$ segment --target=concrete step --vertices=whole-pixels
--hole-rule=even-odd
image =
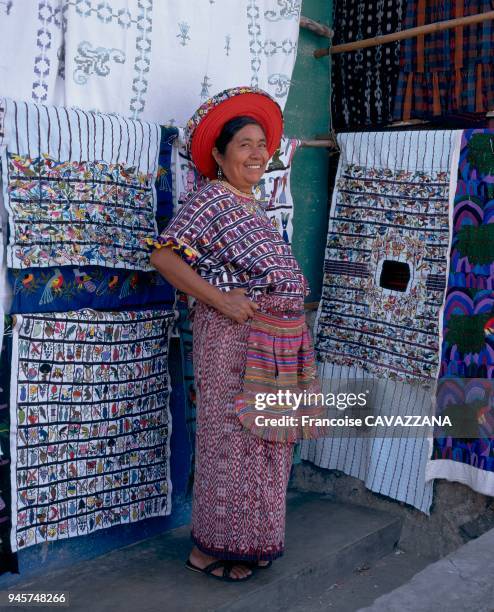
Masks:
[[[243,584],[225,583],[189,571],[183,566],[191,547],[188,528],[175,529],[162,535],[110,553],[94,560],[71,566],[65,571],[54,573],[16,585],[12,590],[69,591],[71,611],[112,612],[117,609],[137,609],[143,612],[172,612],[185,610],[189,612],[224,611],[251,611],[257,607],[274,611],[286,608],[294,601],[321,590],[349,574],[357,567],[370,564],[391,552],[399,539],[401,527],[400,520],[383,512],[334,502],[329,498],[307,493],[289,493],[288,500],[286,548],[285,556],[275,562],[269,570],[256,572],[253,578]]]

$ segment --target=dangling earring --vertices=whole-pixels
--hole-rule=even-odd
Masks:
[[[222,170],[220,166],[218,166],[217,174],[217,178],[218,180],[222,180],[224,175],[223,174]]]

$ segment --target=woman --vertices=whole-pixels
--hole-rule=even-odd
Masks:
[[[193,160],[200,172],[211,180],[205,187],[191,194],[154,245],[151,262],[172,285],[197,299],[193,320],[193,357],[197,396],[197,438],[192,520],[192,538],[195,545],[186,564],[188,568],[225,580],[244,580],[250,577],[254,568],[267,567],[283,553],[284,541],[286,491],[291,467],[293,444],[267,441],[243,427],[235,411],[235,398],[242,390],[250,323],[260,313],[302,316],[304,296],[308,294],[308,285],[291,251],[252,194],[252,189],[261,179],[268,161],[279,145],[283,127],[282,113],[277,103],[264,92],[247,88],[235,88],[224,92],[207,101],[187,124],[188,147]]]

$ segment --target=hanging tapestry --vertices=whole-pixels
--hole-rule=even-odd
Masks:
[[[485,495],[494,496],[494,441],[492,407],[494,397],[492,380],[494,376],[494,250],[493,215],[494,193],[494,130],[467,130],[463,135],[458,170],[458,181],[451,218],[452,230],[447,290],[442,316],[442,335],[441,358],[436,405],[437,415],[448,415],[453,423],[458,423],[455,435],[436,434],[426,474],[429,479],[440,478],[460,482]]]
[[[241,84],[263,88],[273,95],[283,108],[287,97],[297,50],[301,0],[206,0],[199,2],[158,2],[151,0],[128,0],[120,6],[97,0],[67,0],[63,10],[64,46],[61,50],[57,93],[63,98],[46,102],[96,109],[165,124],[183,125],[201,103],[216,92]],[[6,65],[4,79],[14,73],[19,62],[13,56],[10,64]]]
[[[41,268],[29,268],[21,270],[12,270],[8,272],[13,295],[11,311],[16,313],[61,312],[89,307],[99,310],[122,310],[138,307],[165,304],[172,308],[174,300],[174,288],[156,272],[127,271],[114,268],[110,269],[99,266],[62,266],[48,270]],[[164,227],[173,214],[173,178],[171,170],[172,144],[178,133],[178,129],[162,127],[156,184],[157,204],[157,219],[158,231]]]
[[[151,270],[148,253],[144,243],[145,236],[156,231],[156,197],[154,182],[156,178],[160,138],[160,126],[110,115],[95,114],[73,109],[50,107],[6,100],[2,157],[3,184],[5,205],[9,214],[10,232],[7,250],[7,266],[14,268],[95,265],[116,268]]]
[[[451,156],[461,131],[421,132],[346,133],[338,136],[341,154],[331,208],[324,268],[323,292],[317,316],[315,338],[323,385],[329,386],[336,381],[369,380],[374,394],[373,405],[392,414],[431,415],[431,387],[437,374],[439,359],[439,313],[445,289],[449,232],[448,213]],[[366,485],[373,490],[411,504],[427,513],[432,499],[432,484],[425,485],[425,466],[429,446],[424,438],[388,438],[333,439],[304,443],[301,456],[329,469],[340,469],[353,476],[364,478]]]
[[[402,41],[400,55],[400,71],[393,114],[397,120],[422,119],[440,116],[469,113],[484,113],[494,108],[494,24],[491,20],[419,36]],[[456,0],[448,2],[441,0],[409,0],[403,29],[479,14],[492,10],[491,0]]]
[[[11,388],[11,448],[16,449],[12,459],[12,507],[13,525],[11,540],[13,550],[23,549],[33,544],[87,534],[99,529],[170,513],[171,488],[169,462],[170,432],[168,357],[169,330],[174,318],[173,311],[158,310],[103,313],[86,309],[60,314],[17,315],[14,328]]]
[[[293,203],[290,186],[290,177],[292,160],[301,141],[296,139],[282,138],[279,149],[274,153],[260,182],[255,189],[256,197],[260,200],[268,201],[266,213],[285,241],[290,245],[293,234]]]
[[[1,95],[24,100],[30,100],[40,103],[56,103],[57,89],[56,84],[60,74],[63,51],[63,10],[66,0],[0,0],[0,69]]]
[[[399,54],[400,46],[398,42],[389,44],[332,55],[332,125],[337,129],[346,129],[359,126],[374,126],[392,121],[393,105],[399,70]],[[343,2],[334,2],[333,26],[334,30],[333,45],[341,44],[388,34],[401,30],[405,9],[405,0],[376,0],[372,3],[361,0],[347,0]]]

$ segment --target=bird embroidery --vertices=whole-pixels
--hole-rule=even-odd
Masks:
[[[52,277],[48,281],[45,287],[39,303],[44,305],[53,302],[60,292],[64,282],[63,276],[59,268],[56,268]]]
[[[79,270],[79,268],[76,268],[73,270],[75,283],[78,289],[82,290],[83,288],[90,293],[96,292],[96,284],[92,281],[92,277],[86,273]]]

